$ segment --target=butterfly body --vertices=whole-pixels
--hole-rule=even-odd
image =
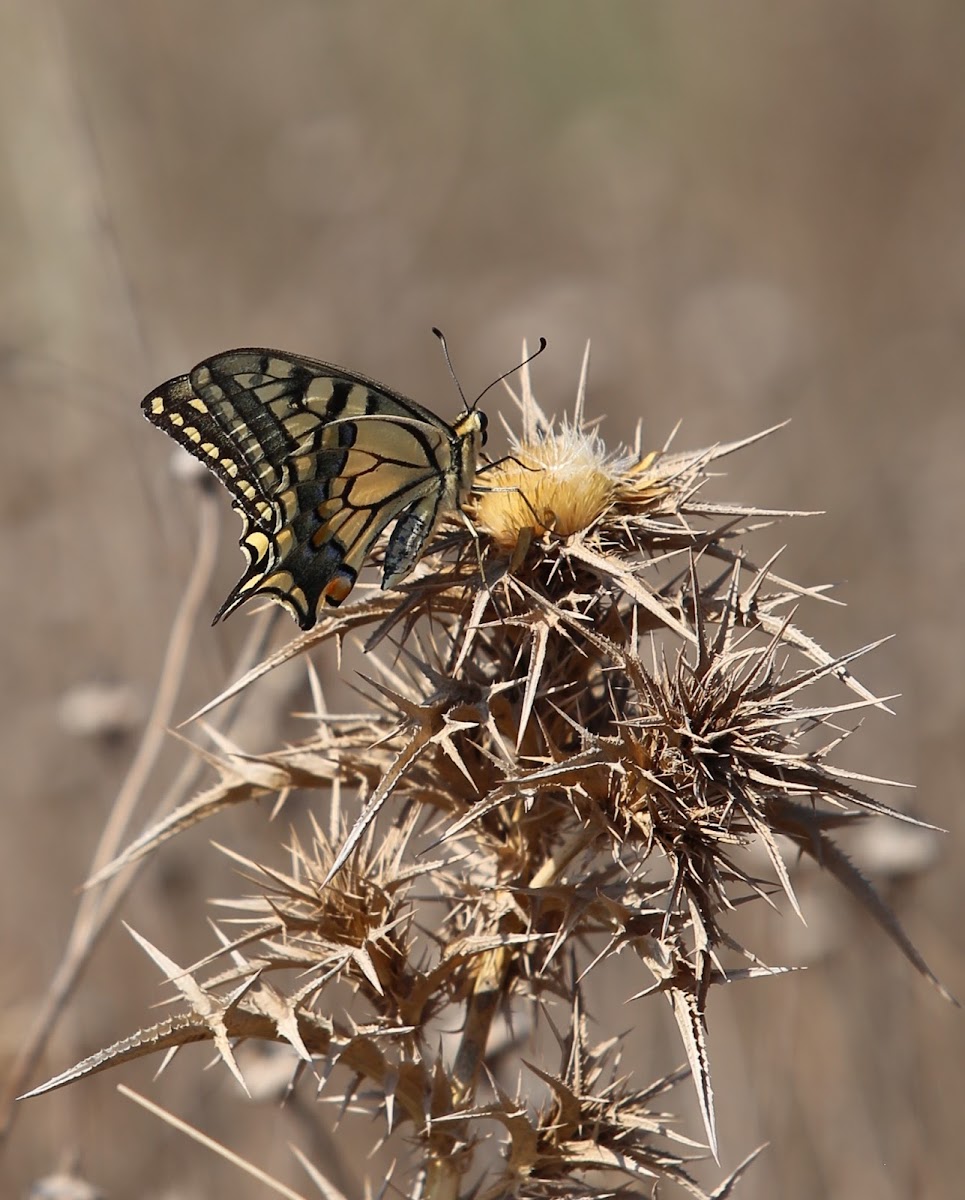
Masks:
[[[312,627],[326,606],[337,606],[350,594],[370,547],[391,522],[396,521],[385,550],[382,587],[392,588],[409,574],[442,518],[458,509],[473,487],[479,453],[485,440],[485,414],[468,408],[453,426],[411,400],[377,382],[328,363],[268,349],[238,349],[216,355],[150,393],[141,404],[146,417],[180,443],[221,479],[244,523],[240,544],[248,560],[247,569],[215,617],[215,622],[255,595],[268,594],[283,602],[304,630]]]

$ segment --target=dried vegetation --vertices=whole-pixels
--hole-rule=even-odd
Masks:
[[[847,732],[838,722],[878,701],[851,674],[851,663],[870,647],[833,659],[795,624],[799,603],[828,597],[780,578],[772,561],[754,564],[745,548],[754,529],[788,514],[703,501],[704,486],[713,465],[759,438],[687,453],[634,447],[610,455],[583,417],[584,369],[575,414],[561,425],[543,415],[524,371],[512,457],[481,472],[468,526],[453,519],[401,591],[372,594],[341,609],[248,674],[209,706],[222,702],[278,664],[331,639],[365,639],[364,715],[331,714],[314,673],[311,734],[297,743],[256,757],[222,741],[205,753],[218,775],[215,783],[139,839],[102,877],[146,854],[175,832],[229,806],[297,791],[317,799],[308,833],[291,833],[284,866],[240,860],[248,891],[227,904],[219,947],[206,962],[185,970],[143,943],[184,999],[182,1014],[109,1048],[38,1089],[44,1091],[140,1055],[208,1039],[244,1085],[233,1049],[239,1039],[266,1039],[290,1048],[292,1072],[382,1116],[386,1133],[404,1127],[410,1159],[391,1187],[413,1198],[635,1196],[662,1181],[703,1197],[688,1164],[706,1150],[681,1134],[657,1102],[688,1073],[694,1079],[710,1152],[718,1151],[705,1018],[713,986],[775,972],[727,931],[735,906],[784,897],[797,910],[788,861],[806,855],[858,897],[915,966],[940,987],[890,913],[834,841],[837,830],[878,814],[911,820],[869,794],[884,782],[835,767],[832,752]],[[584,1010],[584,982],[614,955],[622,955],[634,1022],[645,1021],[644,997],[664,997],[678,1026],[688,1070],[642,1086],[621,1065],[621,1038],[596,1029]],[[533,1062],[526,1028],[546,1023],[558,1051]],[[497,1017],[508,1021],[508,1042],[492,1056]],[[713,1194],[731,1194],[734,1176]]]

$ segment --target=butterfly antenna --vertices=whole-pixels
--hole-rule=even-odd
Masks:
[[[432,332],[439,340],[441,344],[447,366],[451,376],[456,386],[464,407],[467,411],[471,411],[459,380],[454,370],[451,360],[446,339],[440,328],[432,327]]]
[[[475,410],[482,399],[493,387],[530,363],[546,349],[547,343],[545,337],[540,337],[538,348],[521,362],[505,372],[488,384],[479,394],[471,405],[467,401],[464,393],[452,365],[445,336],[438,328],[432,326],[432,332],[440,339],[448,368],[458,390],[467,413]]]
[[[482,399],[492,388],[530,363],[546,349],[547,341],[545,337],[540,337],[538,348],[521,362],[505,372],[488,384],[476,398],[469,410],[475,410]]]

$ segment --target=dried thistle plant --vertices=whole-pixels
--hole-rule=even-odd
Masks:
[[[769,434],[689,453],[634,448],[611,453],[584,420],[585,361],[574,416],[559,426],[539,409],[524,371],[511,457],[481,472],[466,523],[450,520],[406,586],[347,605],[242,678],[209,709],[280,663],[334,638],[365,637],[367,715],[330,715],[315,675],[313,733],[296,745],[253,757],[222,741],[209,757],[217,782],[136,842],[111,870],[141,857],[179,830],[227,806],[293,790],[319,795],[309,836],[291,835],[285,868],[239,859],[253,891],[227,903],[222,946],[203,964],[186,971],[141,941],[185,999],[185,1013],[113,1046],[37,1089],[44,1091],[143,1054],[210,1039],[243,1085],[232,1047],[242,1037],[291,1046],[296,1067],[383,1116],[387,1132],[405,1125],[412,1159],[400,1193],[422,1198],[620,1196],[666,1180],[703,1197],[686,1164],[701,1152],[653,1103],[688,1071],[640,1087],[620,1067],[620,1040],[608,1032],[594,1045],[582,993],[585,979],[615,954],[639,965],[636,997],[663,996],[671,1006],[700,1103],[707,1143],[717,1149],[705,1016],[712,985],[775,972],[726,932],[730,910],[781,891],[798,908],[784,856],[806,854],[856,894],[920,972],[941,988],[890,913],[834,842],[835,831],[877,813],[910,821],[863,790],[884,781],[848,773],[831,762],[842,714],[881,704],[848,669],[870,646],[834,659],[792,623],[797,602],[825,591],[799,587],[746,557],[744,543],[757,527],[788,514],[702,500],[711,465]],[[524,1005],[550,1025],[559,1048],[552,1061],[524,1062],[512,1038],[498,1075],[490,1063],[496,1017],[518,1018]],[[754,876],[743,851],[756,842],[770,859],[769,879]],[[824,679],[846,693],[837,704],[809,700],[811,686]],[[457,1046],[441,1049],[440,1030],[459,1028]],[[713,1194],[729,1195],[739,1170]]]

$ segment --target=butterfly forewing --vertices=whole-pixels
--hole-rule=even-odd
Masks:
[[[249,566],[215,617],[216,621],[256,594],[269,594],[283,601],[303,629],[313,626],[323,605],[338,605],[349,595],[371,545],[394,519],[398,522],[386,549],[382,587],[392,587],[410,572],[440,518],[457,507],[471,489],[484,428],[483,414],[467,411],[453,428],[428,410],[376,382],[333,365],[272,350],[236,350],[206,359],[188,375],[171,380],[144,399],[144,414],[215,472],[226,486],[243,521],[241,543]]]

